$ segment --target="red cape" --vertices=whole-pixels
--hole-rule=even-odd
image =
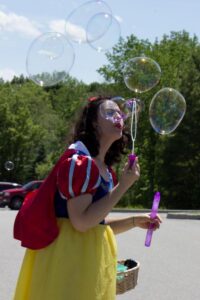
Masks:
[[[14,238],[20,240],[23,247],[26,247],[34,250],[43,248],[47,246],[55,240],[59,233],[55,212],[54,203],[54,197],[56,192],[57,186],[57,178],[58,170],[63,162],[67,159],[74,156],[72,155],[78,152],[74,149],[67,149],[58,161],[49,175],[42,184],[38,190],[31,193],[27,196],[23,204],[16,217],[14,225]],[[115,174],[111,168],[109,168],[112,174],[112,175],[115,186],[117,182]]]
[[[49,245],[58,236],[59,232],[55,215],[54,202],[54,197],[56,190],[56,178],[58,169],[61,163],[66,159],[70,157],[77,152],[73,149],[67,149],[56,164],[50,174],[42,184],[37,192],[31,193],[24,202],[16,217],[14,225],[14,238],[20,240],[22,246],[32,249],[40,249],[45,247]]]

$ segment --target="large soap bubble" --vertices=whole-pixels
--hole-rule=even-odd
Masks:
[[[175,130],[182,120],[186,110],[186,103],[184,97],[176,90],[172,88],[163,88],[155,94],[150,104],[149,111],[150,122],[154,130],[158,133],[163,135],[171,133]]]
[[[161,69],[159,65],[159,64],[149,57],[142,56],[140,57],[136,57],[129,60],[128,61],[125,65],[124,69],[123,70],[124,79],[125,83],[128,88],[136,93],[142,93],[148,91],[158,84],[159,81],[161,76]]]
[[[112,14],[112,12],[110,8],[106,3],[106,2],[99,0],[91,0],[93,1],[88,1],[79,6],[68,15],[70,16],[67,17],[65,29],[67,35],[72,41],[80,44],[94,41],[98,39],[105,33],[107,29],[110,25],[110,20],[101,20],[103,21],[97,29],[97,27],[92,31],[92,35],[87,35],[87,29],[88,23],[95,15],[103,13],[104,14]]]
[[[28,73],[30,79],[40,86],[51,86],[56,84],[63,80],[73,65],[75,57],[74,50],[71,44],[64,35],[56,32],[49,32],[41,35],[33,41],[28,51],[26,62],[27,73]]]
[[[118,42],[121,35],[121,29],[120,25],[118,21],[115,17],[110,14],[106,13],[99,13],[92,17],[88,23],[87,28],[87,38],[88,42],[91,47],[99,52],[104,52],[110,49]]]

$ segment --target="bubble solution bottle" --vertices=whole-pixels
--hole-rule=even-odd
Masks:
[[[154,219],[156,217],[158,210],[158,208],[160,200],[160,193],[158,192],[156,192],[154,196],[154,198],[151,212],[150,217],[152,219]],[[155,224],[151,223],[148,228],[145,241],[145,245],[146,247],[150,247],[151,243],[152,235],[153,235],[154,225]]]

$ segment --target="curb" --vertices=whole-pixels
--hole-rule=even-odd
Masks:
[[[199,215],[200,217],[200,210],[192,210],[176,209],[158,209],[159,213],[164,213],[169,214],[167,213],[180,214],[181,212],[181,214],[185,213],[183,214]],[[148,213],[152,210],[150,209],[134,209],[126,208],[114,208],[113,207],[112,212],[117,212],[124,213],[122,212],[128,213],[126,212],[134,213],[138,213],[136,212],[143,213]]]
[[[200,210],[174,210],[160,209],[158,213],[160,214],[162,213],[167,214],[166,218],[171,219],[177,219],[200,220]],[[150,213],[151,210],[149,209],[126,209],[114,208],[112,211],[112,213]]]
[[[168,213],[167,216],[168,219],[189,219],[200,220],[200,214],[190,213]]]

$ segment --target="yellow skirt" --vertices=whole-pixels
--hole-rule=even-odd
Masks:
[[[33,250],[27,249],[25,255],[19,276],[14,296],[14,300],[114,300],[116,293],[116,268],[117,262],[116,247],[116,243],[114,235],[110,226],[104,225],[99,225],[91,229],[84,233],[79,232],[75,230],[68,219],[60,218],[58,224],[60,231],[59,235],[55,241],[46,248],[39,250]]]

